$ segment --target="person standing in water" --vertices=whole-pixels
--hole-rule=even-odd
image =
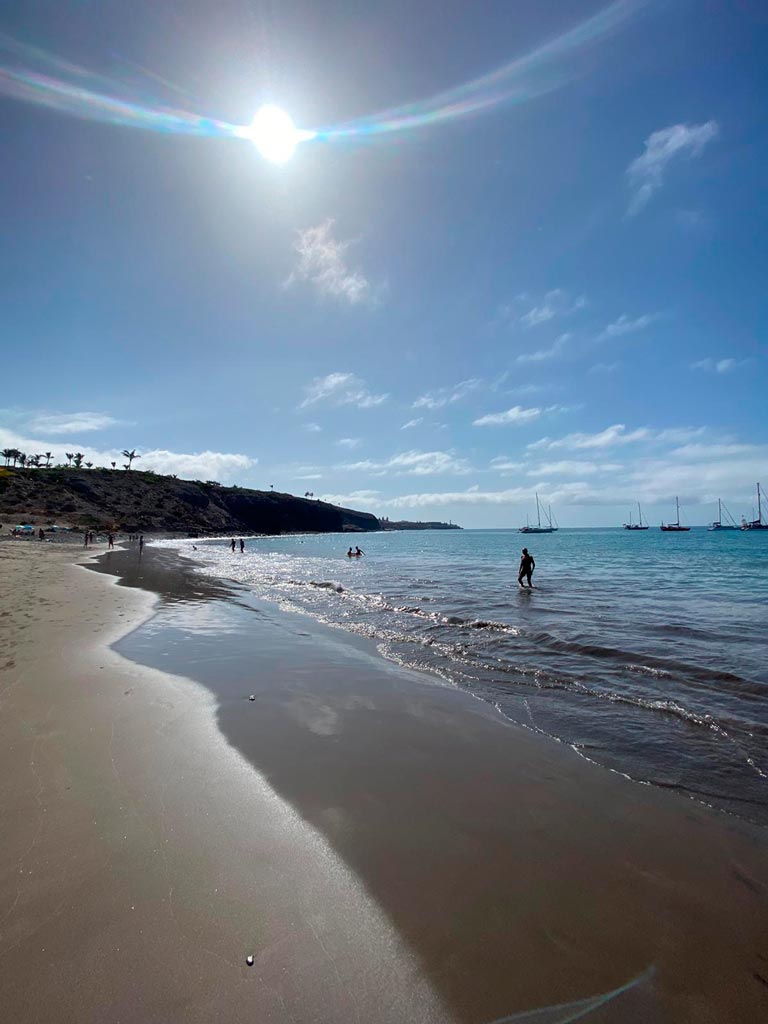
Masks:
[[[535,561],[533,557],[525,547],[522,550],[518,576],[518,583],[520,587],[524,588],[523,580],[526,578],[528,582],[528,588],[532,590],[532,584],[531,580],[532,574],[535,568]]]
[[[358,557],[364,555],[364,552],[357,546],[355,550],[355,555]]]
[[[236,542],[234,538],[232,538],[230,544],[231,549],[232,553],[234,553],[236,548]]]
[[[240,553],[244,553],[245,547],[245,543],[242,537],[239,541]]]
[[[347,557],[351,558],[354,557],[352,547],[348,548]]]

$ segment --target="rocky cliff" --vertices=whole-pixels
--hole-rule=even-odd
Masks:
[[[189,481],[137,471],[101,469],[16,469],[0,469],[0,521],[5,529],[26,521],[41,525],[54,523],[82,527],[139,532],[163,531],[196,534],[373,531],[381,528],[378,519],[373,515],[287,494],[222,486],[213,482]]]

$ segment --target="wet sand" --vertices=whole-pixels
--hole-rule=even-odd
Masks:
[[[507,724],[485,703],[384,662],[366,642],[266,606],[256,606],[239,587],[210,601],[207,582],[167,552],[138,564],[128,553],[112,559],[126,584],[155,587],[161,578],[167,605],[150,628],[138,631],[118,646],[129,658],[195,678],[216,695],[218,725],[227,738],[328,841],[359,878],[417,957],[424,974],[456,1021],[483,1022],[612,990],[649,970],[651,975],[624,997],[585,1018],[591,1020],[756,1021],[768,1013],[768,845],[764,831],[676,796],[636,784],[590,764],[555,742]]]
[[[115,552],[98,567],[123,576],[126,586],[73,564],[81,552],[0,544],[0,819],[5,839],[0,857],[0,1004],[13,1021],[458,1021],[476,1024],[606,992],[642,975],[639,984],[582,1019],[627,1024],[636,1021],[754,1022],[768,1015],[768,846],[764,832],[668,794],[638,786],[578,759],[569,749],[506,723],[479,701],[384,662],[366,643],[250,601],[244,591],[195,576],[181,560],[147,551]],[[573,1019],[575,1010],[532,1017],[540,1022]],[[162,595],[158,613],[150,620],[155,592]]]

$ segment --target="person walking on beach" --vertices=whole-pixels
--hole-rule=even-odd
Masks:
[[[245,543],[242,537],[239,541],[240,553],[244,553],[245,547]]]
[[[140,535],[139,540],[139,546],[140,554],[143,550],[144,544],[144,540],[143,535]]]
[[[532,573],[535,568],[535,561],[533,557],[525,547],[522,550],[518,578],[518,583],[521,588],[524,588],[523,578],[526,578],[528,582],[528,588],[533,590],[531,581]]]
[[[232,553],[234,553],[236,548],[236,542],[234,538],[232,538],[230,544],[231,549]]]
[[[108,535],[108,549],[113,549],[114,547],[114,536],[111,532]]]

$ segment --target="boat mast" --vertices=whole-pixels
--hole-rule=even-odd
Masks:
[[[722,525],[722,517],[721,500],[722,499],[718,498],[718,525]]]
[[[761,498],[761,491],[760,484],[758,481],[757,486],[758,508],[758,523],[762,524]]]
[[[537,523],[539,528],[541,527],[540,510],[538,495],[537,491],[536,493],[537,515]]]
[[[676,498],[676,509],[677,515],[676,524],[679,528],[680,525],[679,504],[679,499],[677,495]]]
[[[639,525],[641,526],[643,525],[642,518],[642,514],[639,501],[637,503],[639,518]]]

